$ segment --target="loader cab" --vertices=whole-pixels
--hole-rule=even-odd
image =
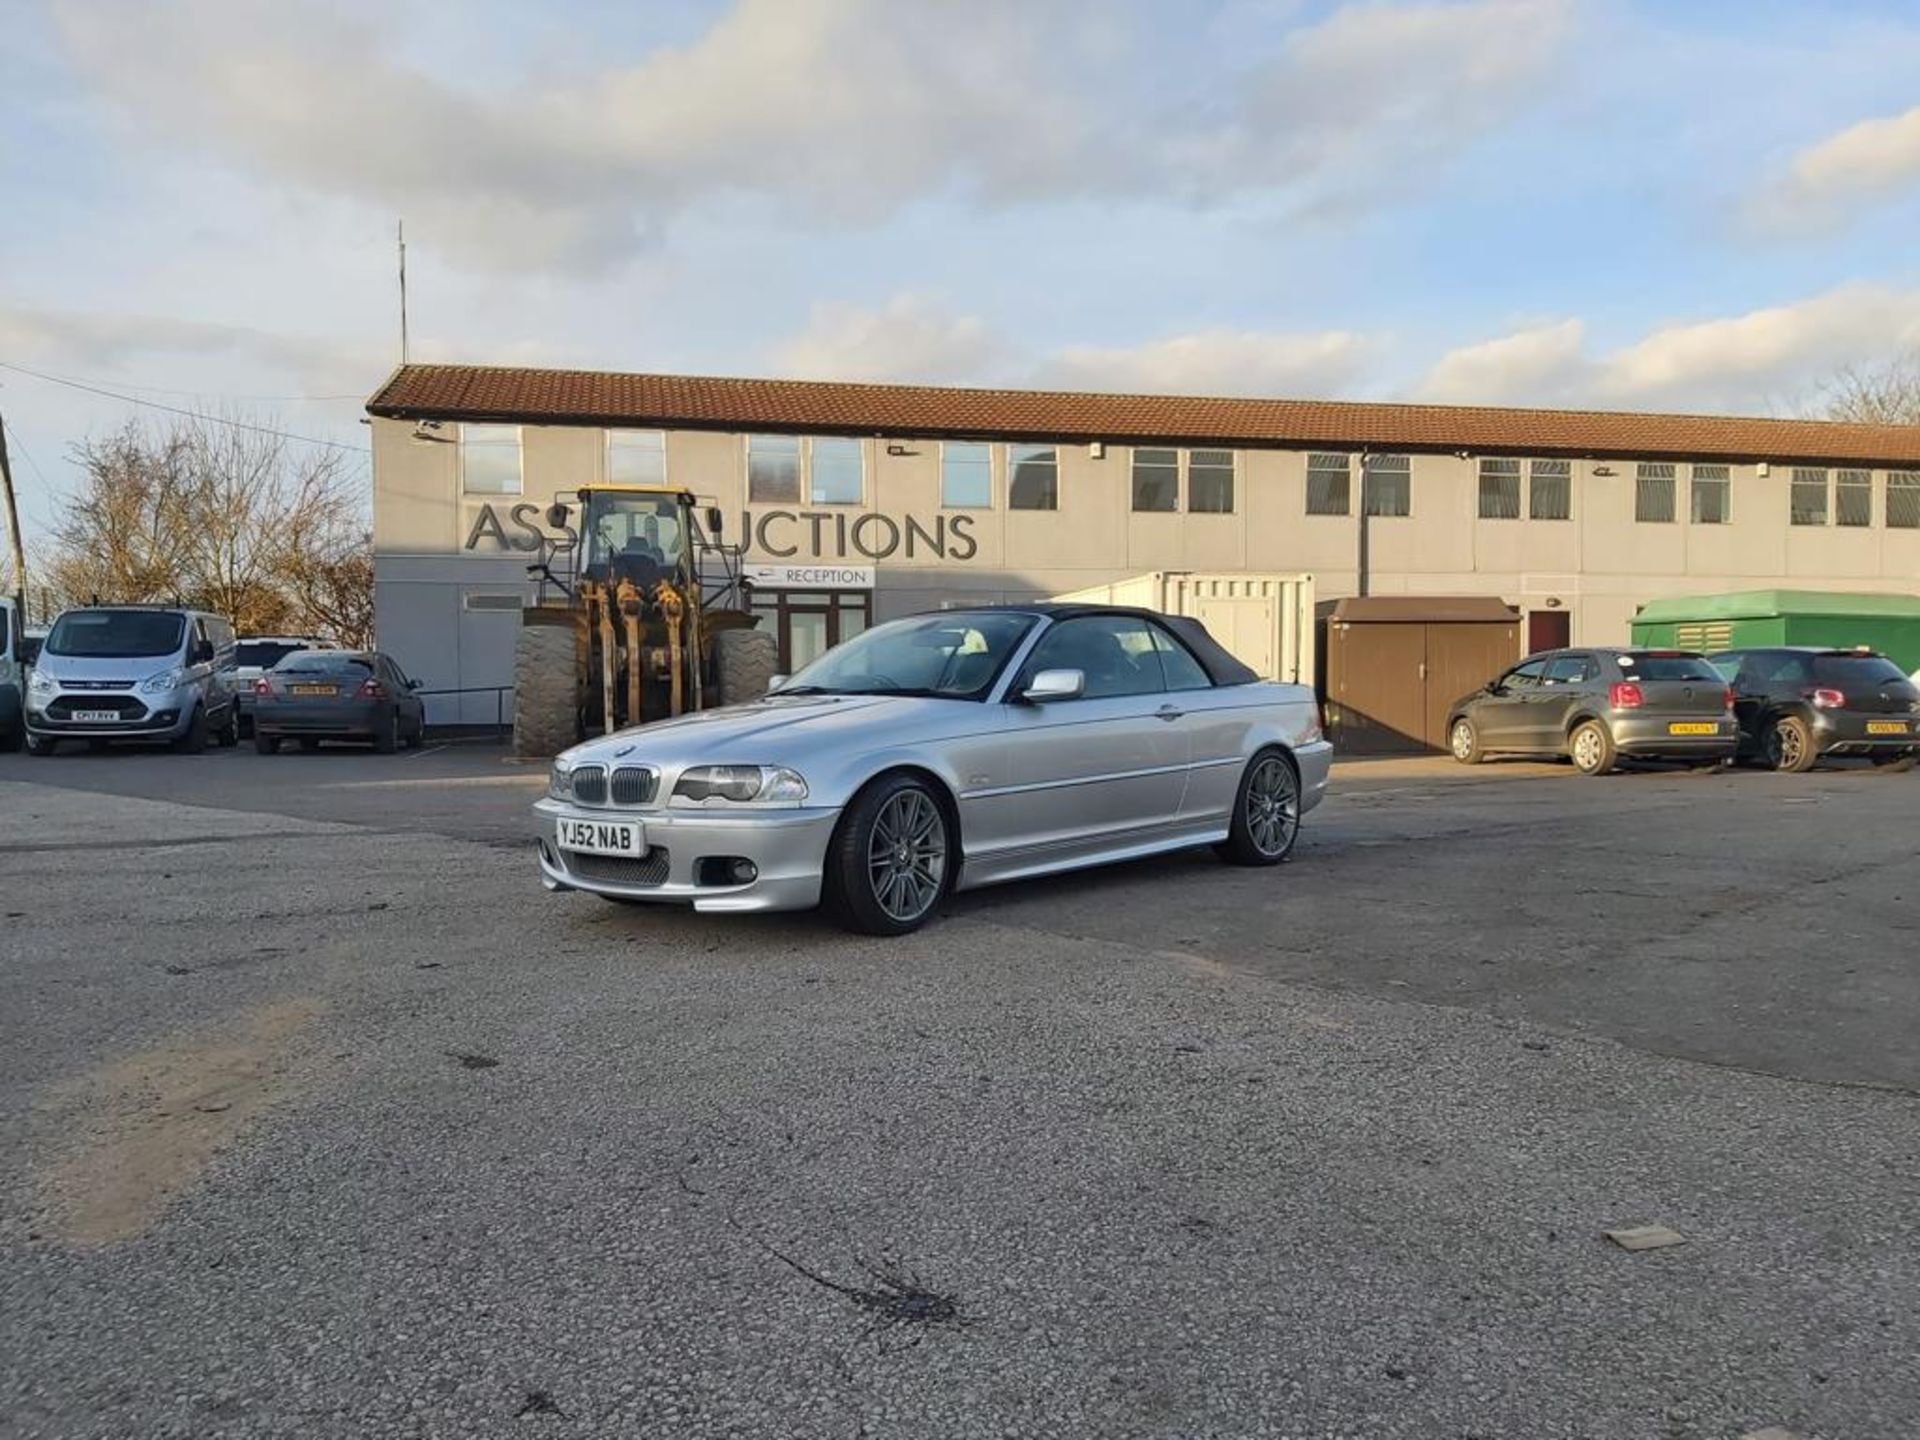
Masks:
[[[578,512],[563,502],[556,502],[547,516],[553,528],[571,530],[578,538],[575,556],[576,575],[612,589],[627,580],[645,591],[664,580],[680,581],[689,571],[688,556],[692,544],[692,498],[677,490],[631,487],[591,487],[577,492]]]

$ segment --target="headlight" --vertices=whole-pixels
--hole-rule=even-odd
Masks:
[[[723,765],[693,767],[682,773],[675,786],[674,796],[697,802],[718,799],[734,802],[796,802],[807,798],[808,790],[804,779],[795,771],[781,767]]]
[[[191,672],[182,668],[176,668],[153,675],[141,682],[139,689],[142,693],[151,694],[165,693],[179,688],[188,682]]]
[[[53,677],[35,668],[31,673],[29,681],[29,689],[31,693],[43,695],[54,694],[58,687]]]
[[[571,762],[556,759],[551,766],[547,792],[549,797],[558,800],[567,800],[571,798]]]

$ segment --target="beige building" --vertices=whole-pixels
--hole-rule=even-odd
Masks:
[[[401,367],[371,399],[379,642],[433,688],[474,693],[437,704],[436,719],[492,720],[495,688],[510,685],[514,628],[551,499],[592,480],[664,480],[722,508],[729,542],[744,543],[758,600],[791,668],[872,621],[953,602],[1033,599],[1154,570],[1310,572],[1322,602],[1350,595],[1498,596],[1524,611],[1529,645],[1623,642],[1635,606],[1657,596],[1777,587],[1908,592],[1920,588],[1920,429],[1801,421],[1461,407],[1073,394],[419,365]]]

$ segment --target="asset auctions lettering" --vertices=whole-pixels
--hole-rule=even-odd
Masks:
[[[929,523],[911,515],[901,520],[876,512],[768,510],[742,513],[738,536],[751,552],[782,560],[803,556],[812,559],[935,559],[961,563],[975,558],[978,548],[973,515],[936,515]],[[480,504],[466,533],[463,550],[488,548],[534,553],[547,538],[541,507],[523,501],[501,510],[491,503]]]

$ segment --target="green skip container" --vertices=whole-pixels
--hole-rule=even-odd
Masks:
[[[1630,625],[1633,644],[1710,652],[1726,649],[1789,645],[1846,648],[1865,646],[1883,653],[1909,674],[1920,669],[1920,596],[1902,594],[1763,590],[1656,599],[1640,606]]]

